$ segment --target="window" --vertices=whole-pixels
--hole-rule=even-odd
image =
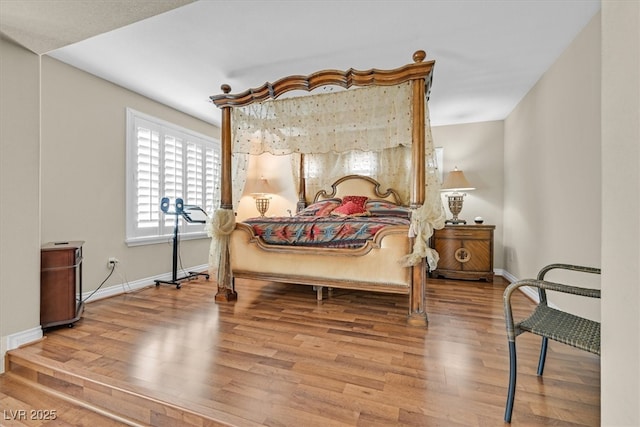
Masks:
[[[305,154],[305,172],[307,178],[319,178],[328,174],[332,176],[336,173],[343,175],[356,174],[374,177],[378,171],[378,154],[374,152],[366,152],[354,150],[341,153],[309,154]]]
[[[163,242],[172,236],[175,223],[175,215],[167,215],[160,211],[160,200],[164,197],[169,197],[172,204],[171,211],[176,198],[182,198],[185,205],[196,205],[210,214],[220,198],[219,182],[220,172],[220,145],[218,141],[131,109],[127,109],[127,187],[126,218],[127,224],[126,239],[127,245],[134,245]],[[180,236],[184,239],[205,237],[204,225],[188,223],[180,218]]]
[[[348,170],[350,174],[354,174],[370,176],[375,176],[377,172],[377,157],[376,153],[372,152],[353,151],[349,153],[348,161]]]

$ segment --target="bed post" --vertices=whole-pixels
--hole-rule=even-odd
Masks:
[[[412,120],[412,175],[411,202],[411,207],[415,208],[419,207],[424,203],[426,182],[425,179],[425,95],[425,78],[412,79],[412,109],[413,113]],[[425,59],[426,55],[424,51],[417,51],[413,56],[414,62],[421,62]]]
[[[301,153],[300,156],[299,174],[298,193],[298,200],[296,208],[296,213],[307,207],[306,196],[306,184],[304,164],[305,158],[303,153]]]
[[[221,198],[220,209],[233,210],[232,189],[231,144],[231,106],[222,107],[221,132]],[[237,295],[234,289],[231,271],[229,248],[226,247],[227,254],[221,258],[224,259],[224,265],[220,265],[219,268],[224,269],[223,280],[218,283],[218,290],[215,296],[215,301],[229,302],[237,300]],[[231,87],[225,84],[221,86],[222,91],[227,94],[231,91]]]
[[[425,78],[412,79],[412,109],[413,113],[412,120],[412,182],[410,208],[418,208],[424,203],[426,183],[425,178],[425,107],[426,89]],[[428,322],[426,310],[426,265],[424,257],[418,264],[412,267],[412,281],[410,299],[410,312],[407,323],[417,326],[425,326]],[[423,51],[416,51],[413,56],[414,62],[418,63],[423,61],[427,54]]]

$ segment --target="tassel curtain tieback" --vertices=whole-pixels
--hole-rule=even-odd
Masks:
[[[229,209],[217,209],[211,217],[210,221],[206,226],[207,235],[212,238],[209,255],[210,274],[216,277],[219,285],[224,282],[223,280],[226,275],[231,275],[231,271],[226,271],[229,266],[228,258],[229,252],[228,248],[230,236],[235,228],[235,216],[233,211]]]

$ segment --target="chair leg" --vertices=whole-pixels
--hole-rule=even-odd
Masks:
[[[540,355],[539,360],[537,375],[542,377],[543,373],[546,359],[547,348],[548,344],[548,338],[544,337],[542,339],[542,343]]]
[[[508,394],[504,418],[504,422],[510,423],[512,415],[515,393],[516,379],[517,369],[516,352],[515,341],[509,341],[510,370],[509,381]]]

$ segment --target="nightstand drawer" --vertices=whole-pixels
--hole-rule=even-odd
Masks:
[[[454,228],[460,226],[450,226],[452,227],[447,227],[441,230],[437,230],[438,238],[449,239],[474,239],[489,240],[492,238],[493,230],[487,229],[478,229],[474,230],[466,228],[464,229]]]

